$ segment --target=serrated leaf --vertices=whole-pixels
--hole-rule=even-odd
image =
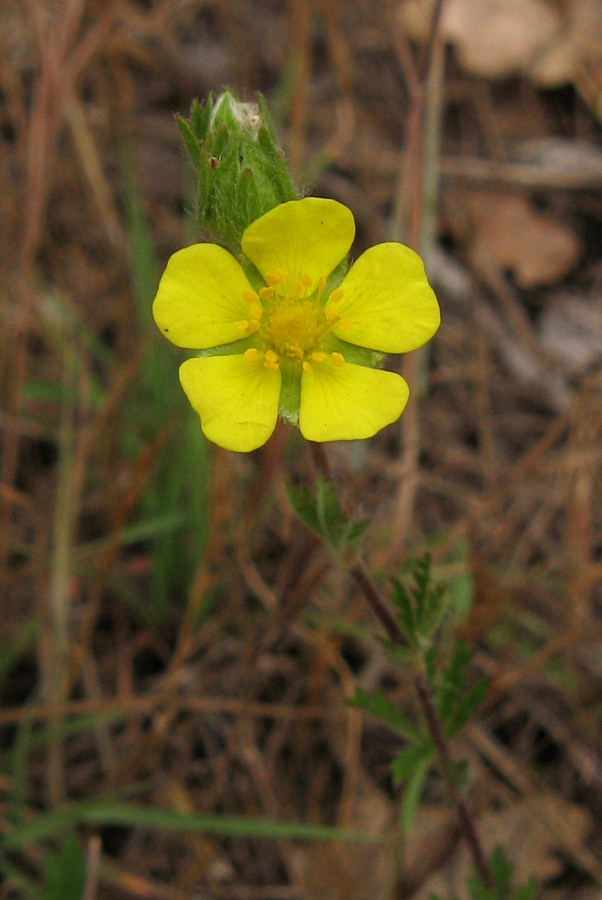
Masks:
[[[321,535],[321,525],[318,517],[315,498],[313,494],[306,488],[296,488],[291,485],[287,485],[286,488],[287,495],[293,509],[299,518],[313,531]]]
[[[340,553],[355,551],[363,534],[369,523],[364,521],[356,522],[342,510],[334,486],[324,478],[316,478],[314,494],[306,488],[300,489],[287,486],[287,493],[293,509],[306,525],[318,534],[334,549]]]
[[[438,710],[443,726],[446,727],[457,705],[460,701],[460,693],[465,681],[465,669],[471,658],[471,654],[465,642],[461,640],[456,647],[450,663],[444,674],[439,686],[435,688],[436,699]]]
[[[379,691],[369,695],[361,689],[357,689],[354,697],[349,701],[349,705],[365,712],[386,723],[392,728],[407,738],[415,741],[420,739],[421,735],[417,726],[401,708],[392,700]]]
[[[473,685],[459,701],[456,708],[449,718],[445,726],[446,735],[451,739],[462,730],[475,712],[481,707],[487,695],[490,684],[490,679],[482,679]]]
[[[391,596],[392,601],[398,609],[398,621],[404,634],[410,643],[414,644],[416,625],[414,610],[408,594],[404,585],[396,579],[392,579],[393,590]]]

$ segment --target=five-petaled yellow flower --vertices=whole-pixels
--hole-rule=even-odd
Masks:
[[[403,353],[417,349],[432,337],[440,324],[439,307],[418,255],[402,244],[392,242],[375,245],[361,255],[337,285],[336,267],[346,258],[356,233],[352,211],[332,199],[306,198],[277,206],[246,228],[241,241],[242,254],[254,265],[244,268],[226,249],[214,244],[196,244],[176,252],[169,261],[153,305],[153,316],[162,333],[177,346],[213,352],[186,360],[180,367],[180,381],[208,439],[229,450],[250,451],[263,445],[274,431],[279,413],[297,423],[304,438],[317,442],[368,438],[401,416],[410,392],[401,375],[373,367],[380,353]]]

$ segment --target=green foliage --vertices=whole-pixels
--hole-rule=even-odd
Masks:
[[[190,120],[177,119],[184,142],[198,177],[198,197],[197,216],[200,226],[209,237],[223,244],[234,252],[239,252],[242,234],[248,225],[277,205],[299,198],[276,137],[264,99],[259,96],[257,104],[240,102],[232,91],[226,90],[216,98],[211,94],[202,105],[196,100],[192,103]]]
[[[430,556],[426,555],[414,563],[412,570],[413,585],[408,588],[400,580],[392,579],[393,588],[391,598],[398,611],[398,621],[409,647],[417,651],[428,647],[437,628],[440,624],[446,608],[446,592],[442,585],[431,583],[431,563]]]
[[[355,522],[341,508],[336,491],[331,483],[323,478],[317,477],[314,492],[306,488],[295,488],[289,485],[287,489],[288,498],[295,512],[309,528],[318,534],[336,552],[342,554],[355,552],[368,525],[367,521]]]
[[[359,688],[355,695],[349,702],[350,706],[363,710],[386,724],[403,736],[411,740],[417,740],[420,736],[420,730],[407,714],[392,700],[379,691],[369,695]]]
[[[151,590],[142,603],[136,592],[130,594],[144,618],[155,625],[164,621],[174,597],[185,595],[191,574],[198,565],[206,539],[208,524],[209,451],[198,422],[181,390],[173,364],[173,355],[166,341],[149,342],[140,364],[139,374],[132,389],[127,393],[123,404],[120,437],[122,452],[134,461],[152,453],[152,475],[140,500],[138,513],[141,523],[163,523],[152,537],[152,565]],[[150,310],[159,279],[159,270],[152,239],[129,156],[124,153],[122,176],[129,238],[130,273],[140,336],[156,335]]]
[[[65,837],[57,849],[46,853],[44,861],[45,884],[39,895],[40,900],[80,900],[85,882],[85,860],[79,843],[75,836],[72,834]]]
[[[464,728],[471,716],[483,704],[489,685],[488,679],[482,679],[468,687],[467,667],[473,656],[463,639],[457,645],[448,666],[443,665],[437,656],[437,648],[431,647],[425,655],[427,676],[444,733],[448,738],[452,738]]]
[[[442,731],[446,738],[452,738],[464,727],[483,701],[488,687],[487,681],[480,680],[474,684],[468,684],[468,668],[472,655],[462,640],[453,648],[453,632],[442,641],[441,628],[447,606],[446,592],[442,585],[433,583],[430,557],[426,556],[410,564],[408,584],[394,579],[392,583],[392,599],[398,612],[398,622],[406,643],[402,646],[388,642],[386,646],[391,658],[406,667],[409,663],[416,672],[424,672],[429,691]],[[392,767],[393,780],[397,784],[405,782],[401,813],[401,824],[406,833],[412,824],[429,771],[437,759],[436,747],[428,722],[419,717],[414,718],[379,691],[369,695],[359,689],[350,704],[363,710],[386,724],[405,738],[407,743],[394,760]],[[459,789],[466,780],[467,766],[463,760],[448,760],[442,774],[448,783]],[[310,517],[316,513],[310,509]]]
[[[124,804],[112,799],[75,801],[36,815],[16,824],[3,838],[3,846],[7,851],[25,848],[54,837],[69,828],[80,825],[111,826],[184,834],[211,834],[220,836],[274,840],[328,841],[368,844],[387,843],[387,838],[375,834],[371,831],[299,822],[289,822],[250,816],[241,816],[216,813],[191,813],[153,806]]]
[[[490,888],[479,877],[471,877],[466,880],[469,900],[535,900],[539,887],[536,879],[532,877],[527,884],[519,887],[513,888],[512,884],[513,866],[506,856],[502,848],[498,846],[494,851],[489,860],[489,867],[492,877],[493,883]],[[440,895],[432,894],[429,900],[444,900]]]

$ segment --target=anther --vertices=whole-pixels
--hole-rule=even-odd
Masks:
[[[329,298],[329,302],[335,303],[341,300],[343,296],[343,289],[339,287],[330,293]]]
[[[264,368],[271,370],[275,370],[279,368],[279,363],[278,354],[271,350],[267,350],[264,355],[265,357]]]
[[[266,273],[265,278],[267,284],[271,287],[277,286],[280,282],[279,274],[276,272],[272,273]]]
[[[311,365],[308,361],[304,361],[302,365],[303,371],[308,375],[312,375],[313,373],[313,369]]]
[[[333,366],[338,368],[344,366],[345,360],[342,354],[337,352],[331,352],[331,362]]]
[[[244,332],[246,332],[246,331],[249,326],[249,321],[247,320],[239,320],[234,323],[235,327],[240,330]]]
[[[300,298],[304,295],[306,287],[302,279],[300,279],[294,283],[293,288],[293,292],[296,296]]]
[[[352,327],[353,323],[352,319],[343,319],[338,323],[337,328],[338,330],[343,331],[347,330]]]
[[[271,299],[274,295],[274,291],[273,287],[264,287],[260,289],[259,296],[263,299]]]
[[[324,291],[326,284],[327,280],[325,276],[321,276],[318,281],[318,292],[321,293]]]
[[[327,354],[323,351],[314,351],[311,355],[311,359],[315,362],[319,363],[325,360]]]
[[[247,362],[253,362],[257,359],[258,353],[257,348],[251,347],[244,352],[244,357]]]
[[[259,320],[261,319],[263,313],[263,309],[261,305],[257,302],[251,305],[249,310],[251,315],[252,319]]]
[[[243,292],[243,299],[249,303],[254,303],[259,300],[259,295],[255,291],[251,289],[251,290],[248,289]]]
[[[312,280],[311,276],[307,273],[303,273],[300,278],[300,280],[305,287],[309,288],[312,284]]]

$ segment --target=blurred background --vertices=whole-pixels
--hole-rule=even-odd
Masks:
[[[378,240],[404,240],[422,252],[442,307],[443,325],[428,350],[403,363],[414,389],[407,413],[372,441],[329,446],[332,467],[349,503],[372,522],[363,547],[367,565],[384,586],[409,554],[432,553],[437,576],[447,582],[456,623],[474,653],[474,672],[492,679],[488,701],[453,749],[470,763],[468,793],[488,849],[501,841],[524,882],[532,873],[542,880],[544,897],[595,900],[602,886],[602,641],[602,402],[602,5],[599,0],[445,0],[433,34],[431,3],[414,0],[5,0],[0,7],[0,369],[2,373],[0,519],[0,836],[13,832],[13,845],[0,849],[1,897],[289,900],[461,897],[468,861],[439,781],[433,776],[408,841],[399,837],[400,788],[391,782],[390,766],[400,738],[345,705],[356,689],[385,688],[399,703],[412,703],[407,678],[389,663],[361,597],[322,547],[293,517],[284,495],[284,480],[310,478],[309,457],[297,433],[283,427],[263,450],[243,457],[207,445],[177,383],[181,352],[155,334],[149,307],[168,255],[200,237],[194,219],[195,183],[173,114],[188,115],[191,100],[229,85],[247,100],[264,93],[300,189],[347,203],[357,220],[354,256]],[[272,824],[278,820],[323,828],[320,839],[292,840]],[[223,824],[231,813],[266,821],[243,837]],[[175,826],[196,813],[214,818],[210,831]],[[134,823],[119,812],[126,802],[143,811]],[[355,844],[339,841],[350,828],[359,836]]]

